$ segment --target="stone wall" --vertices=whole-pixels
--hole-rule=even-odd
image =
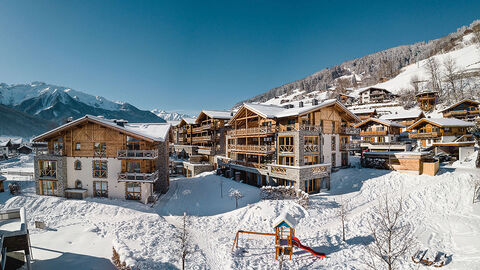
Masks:
[[[158,148],[159,153],[157,161],[157,169],[159,173],[159,177],[154,187],[155,191],[163,193],[167,193],[169,186],[169,147],[168,138],[166,138],[164,142],[160,142]]]
[[[61,197],[65,197],[65,190],[67,187],[67,166],[66,161],[67,163],[66,157],[62,156],[52,155],[40,155],[34,157],[34,174],[36,190],[36,194],[40,194],[40,170],[38,162],[39,161],[43,160],[56,161],[57,171],[56,175],[57,185],[57,195]],[[55,180],[48,178],[42,178],[48,180]]]

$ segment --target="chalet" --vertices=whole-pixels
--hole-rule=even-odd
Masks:
[[[33,139],[34,142],[45,142],[49,145],[46,150],[36,152],[34,163],[34,171],[37,194],[74,198],[97,197],[120,198],[150,202],[154,199],[154,192],[166,193],[169,186],[168,163],[168,144],[169,124],[145,123],[129,123],[124,120],[110,120],[90,115],[86,115],[47,132]]]
[[[20,154],[31,154],[32,152],[32,147],[31,147],[28,145],[25,144],[21,145],[21,146],[17,148],[17,152]]]
[[[424,91],[416,95],[416,98],[420,109],[427,112],[432,111],[435,109],[437,97],[437,92],[435,91]]]
[[[406,127],[410,126],[411,125],[417,121],[425,117],[424,113],[421,111],[401,111],[403,112],[398,112],[391,114],[386,115],[382,115],[379,119],[392,121],[405,126]]]
[[[342,103],[346,105],[350,105],[354,103],[355,101],[355,97],[345,94],[338,94],[337,99]]]
[[[370,151],[409,151],[411,148],[411,144],[404,142],[400,142],[399,137],[400,137],[401,129],[406,127],[403,125],[389,120],[373,118],[370,118],[354,126],[357,128],[360,128],[360,136],[362,139],[361,147]]]
[[[381,103],[393,101],[393,100],[396,96],[396,95],[385,89],[381,88],[370,87],[363,90],[359,93],[359,100],[361,104],[377,103]]]
[[[11,152],[10,150],[12,146],[12,144],[10,140],[5,141],[1,142],[0,143],[0,159],[4,159],[8,158]]]
[[[474,126],[473,123],[453,118],[423,118],[416,122],[407,128],[407,132],[411,132],[408,136],[412,139],[416,139],[421,147],[430,147],[434,145],[434,143],[440,143],[453,142],[463,136],[467,134],[467,129]]]
[[[478,119],[480,114],[479,107],[480,102],[475,101],[468,99],[464,99],[441,111],[441,114],[442,112],[444,118],[454,118],[469,121],[474,121]]]
[[[193,176],[206,171],[210,171],[214,169],[215,159],[215,155],[225,155],[225,137],[227,128],[226,124],[232,116],[231,111],[206,110],[202,110],[196,119],[188,118],[184,118],[175,128],[177,136],[174,142],[174,150],[177,156],[186,159],[183,163],[183,174],[188,177]]]
[[[219,166],[224,174],[234,177],[238,181],[242,180],[247,183],[258,186],[269,185],[280,185],[293,186],[306,192],[318,192],[323,187],[330,188],[330,172],[332,167],[339,167],[348,165],[349,137],[357,130],[352,128],[352,124],[361,120],[352,113],[339,101],[332,99],[319,104],[315,99],[311,106],[303,106],[302,102],[296,108],[259,104],[244,104],[235,114],[229,122],[231,129],[227,135],[227,157],[218,159]]]
[[[377,112],[376,109],[358,109],[356,110],[351,110],[351,112],[355,114],[357,116],[362,120],[363,120],[375,117],[377,116]]]

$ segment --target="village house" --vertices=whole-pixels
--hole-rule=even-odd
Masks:
[[[428,112],[432,111],[435,109],[437,97],[437,92],[435,91],[424,91],[416,95],[416,98],[419,106],[421,110]]]
[[[377,103],[381,103],[393,101],[393,100],[396,96],[396,95],[387,90],[382,88],[370,87],[360,91],[359,96],[360,94],[359,100],[361,104]]]
[[[454,142],[459,139],[463,136],[467,134],[468,130],[467,129],[474,126],[473,123],[453,118],[423,118],[412,125],[407,128],[407,132],[411,132],[408,136],[412,139],[416,139],[419,145],[424,148],[433,146],[435,142],[436,143],[449,143]]]
[[[351,110],[351,112],[357,116],[362,120],[368,119],[370,118],[377,117],[377,113],[376,109],[372,108],[373,109],[361,109]]]
[[[403,125],[390,120],[380,119],[374,118],[370,118],[354,126],[360,129],[361,145],[362,149],[367,149],[370,151],[409,151],[411,148],[411,144],[408,142],[402,142],[399,140],[400,138],[401,129],[406,127]]]
[[[219,166],[224,174],[252,185],[260,186],[269,185],[279,185],[292,186],[310,193],[319,191],[321,187],[330,188],[330,173],[332,168],[350,165],[348,152],[350,147],[349,137],[357,131],[351,125],[361,120],[353,114],[339,101],[332,99],[319,104],[317,100],[313,100],[312,105],[304,107],[301,101],[298,107],[288,108],[274,105],[252,104],[244,104],[235,114],[229,122],[231,128],[227,136],[227,156],[218,158]]]
[[[34,142],[45,142],[49,145],[46,150],[37,150],[34,158],[36,194],[73,198],[100,197],[117,198],[141,201],[145,203],[153,201],[156,192],[165,193],[169,186],[168,161],[168,137],[170,125],[157,123],[129,123],[124,120],[110,120],[90,115],[86,115],[47,132],[33,139]]]
[[[480,102],[474,101],[469,99],[465,99],[456,103],[441,111],[444,118],[454,118],[469,121],[474,121],[478,120],[480,114],[479,107]]]
[[[176,136],[173,147],[176,157],[186,160],[179,162],[173,160],[172,166],[175,167],[175,171],[181,170],[181,173],[188,177],[194,176],[200,173],[213,170],[216,164],[214,156],[219,155],[225,155],[225,138],[227,129],[226,124],[232,116],[231,111],[206,110],[202,110],[196,119],[189,118],[185,118],[174,128]]]
[[[425,117],[425,114],[421,111],[417,111],[413,110],[411,111],[406,111],[391,113],[393,114],[382,115],[379,119],[392,121],[405,126],[402,130],[402,131],[406,131],[406,127],[407,127],[411,125],[417,121]]]

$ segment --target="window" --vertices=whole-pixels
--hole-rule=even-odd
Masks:
[[[93,162],[93,177],[98,178],[107,178],[107,161],[95,160]]]
[[[319,143],[319,137],[317,136],[305,136],[305,141],[304,150],[306,153],[311,152],[318,152],[319,150],[318,141]]]
[[[78,189],[82,189],[82,182],[80,180],[76,180],[75,183],[75,188]]]
[[[133,137],[127,136],[127,150],[140,150],[140,141],[137,139]]]
[[[282,152],[286,152],[293,153],[294,151],[294,145],[293,136],[285,136],[283,137],[279,137],[279,151]]]
[[[75,145],[75,150],[81,150],[81,143],[79,142],[78,141]]]
[[[317,179],[313,179],[309,180],[306,180],[304,181],[305,187],[304,189],[306,193],[308,193],[315,192],[317,189]]]
[[[93,182],[94,186],[94,197],[108,197],[108,182],[104,181],[95,181]]]
[[[336,151],[336,138],[337,137],[333,136],[331,138],[331,149],[332,151]]]
[[[332,133],[337,133],[335,131],[337,130],[335,128],[336,124],[335,126],[335,121],[330,122],[332,123]]]
[[[278,179],[278,185],[283,186],[293,186],[295,185],[295,181],[283,179]]]
[[[140,200],[141,198],[141,188],[140,183],[127,182],[126,185],[126,199],[129,200]]]
[[[136,161],[138,162],[133,162],[129,161],[128,163],[127,161],[127,172],[132,173],[140,173],[140,162]]]
[[[39,173],[40,177],[51,177],[56,178],[56,161],[44,160],[40,160],[39,163]]]
[[[284,165],[293,166],[294,164],[294,157],[290,156],[279,156],[279,163],[280,165]]]
[[[312,156],[305,156],[305,165],[310,165],[319,164],[319,157],[318,155],[314,155]]]
[[[336,154],[334,153],[332,153],[332,157],[331,162],[332,167],[336,167]]]
[[[81,161],[77,160],[74,162],[74,169],[77,170],[81,170]]]
[[[97,157],[105,157],[106,155],[106,143],[94,143],[94,156]]]
[[[47,180],[40,180],[39,183],[40,181],[41,194],[44,195],[57,196],[57,181]]]

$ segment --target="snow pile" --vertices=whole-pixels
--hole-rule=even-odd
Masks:
[[[136,262],[136,261],[133,257],[133,252],[123,243],[117,240],[113,240],[113,247],[119,256],[120,262],[125,264],[127,267],[131,267],[135,266]]]
[[[478,150],[476,151],[474,151],[471,155],[467,157],[463,160],[458,160],[454,162],[453,162],[451,166],[455,168],[476,168],[476,161],[478,154]]]

